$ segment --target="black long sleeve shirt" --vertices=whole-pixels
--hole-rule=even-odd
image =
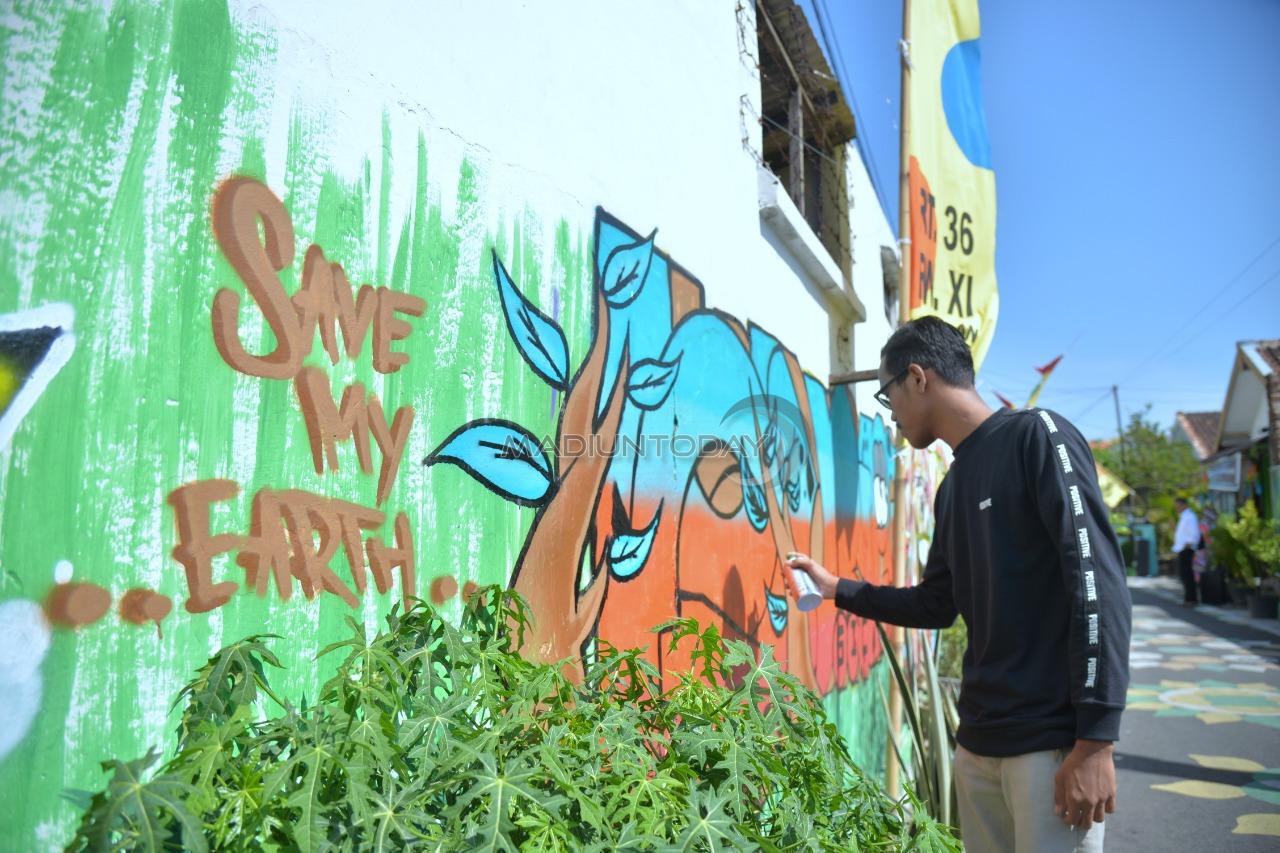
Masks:
[[[955,459],[935,498],[935,531],[923,576],[916,587],[897,588],[841,579],[836,592],[836,605],[861,616],[908,627],[943,628],[963,615],[968,633],[959,706],[958,743],[975,754],[998,757],[1071,746],[1076,739],[1116,741],[1127,689],[1131,606],[1119,544],[1100,493],[1093,456],[1084,437],[1062,417],[1045,409],[995,412],[955,448]]]

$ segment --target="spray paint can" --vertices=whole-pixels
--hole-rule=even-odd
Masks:
[[[788,556],[788,569],[791,573],[797,593],[796,607],[801,612],[809,612],[817,608],[821,603],[823,599],[822,595],[815,583],[806,571],[790,567],[790,560],[800,556],[791,552]]]

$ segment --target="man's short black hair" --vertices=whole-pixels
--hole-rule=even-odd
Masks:
[[[1175,503],[1180,503],[1184,505],[1189,505],[1189,501],[1184,497],[1175,497]]]
[[[961,388],[973,388],[975,376],[972,354],[961,332],[940,318],[932,316],[926,316],[905,323],[893,333],[881,351],[881,358],[886,371],[891,375],[896,375],[913,363],[924,369],[931,369],[948,385]]]

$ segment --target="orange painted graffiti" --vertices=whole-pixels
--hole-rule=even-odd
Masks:
[[[314,599],[321,591],[332,593],[354,607],[367,588],[366,563],[380,594],[391,590],[394,570],[399,570],[401,589],[406,601],[417,594],[413,540],[407,517],[400,512],[394,522],[395,547],[363,532],[380,527],[386,517],[382,511],[300,490],[260,490],[253,498],[250,534],[211,533],[210,506],[234,499],[240,487],[231,480],[215,479],[193,482],[173,490],[168,499],[176,518],[178,537],[172,556],[184,567],[190,596],[184,607],[191,613],[205,612],[226,604],[239,586],[234,581],[213,581],[213,559],[237,550],[236,562],[245,572],[244,584],[264,596],[272,580],[282,600],[291,599],[295,579],[308,599]],[[345,553],[355,593],[329,566],[340,547]]]
[[[408,354],[392,350],[392,343],[407,337],[412,328],[396,315],[420,316],[427,306],[419,297],[365,284],[354,295],[342,266],[327,259],[319,246],[312,244],[305,253],[301,287],[289,298],[277,274],[293,264],[295,253],[293,222],[281,201],[263,183],[249,177],[233,177],[217,188],[212,207],[212,226],[217,242],[276,337],[275,350],[256,356],[245,351],[240,341],[238,291],[223,287],[215,294],[211,317],[215,345],[229,367],[251,376],[294,381],[317,475],[338,468],[338,443],[352,441],[362,473],[372,474],[372,443],[382,454],[377,486],[377,505],[387,500],[398,473],[414,415],[413,407],[401,406],[388,424],[381,401],[357,382],[347,388],[336,405],[324,372],[301,364],[313,346],[317,330],[330,362],[337,364],[342,353],[357,358],[372,326],[372,362],[376,372],[393,373],[410,360]],[[212,533],[209,506],[236,498],[240,486],[231,480],[211,479],[181,485],[169,494],[178,533],[172,556],[184,567],[189,596],[184,607],[194,614],[226,605],[239,584],[213,578],[213,558],[234,551],[245,576],[244,584],[263,596],[272,582],[283,601],[291,598],[296,580],[308,600],[327,591],[354,607],[368,587],[366,565],[380,594],[390,590],[397,569],[405,601],[416,595],[415,559],[412,534],[406,514],[397,513],[393,525],[395,546],[365,532],[381,527],[387,516],[383,511],[297,489],[261,489],[253,496],[249,534]],[[139,594],[122,603],[122,614],[129,622],[159,611],[160,604]],[[340,549],[345,554],[352,586],[342,580],[330,565]]]

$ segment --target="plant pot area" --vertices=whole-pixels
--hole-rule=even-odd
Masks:
[[[1261,517],[1253,503],[1248,501],[1238,512],[1220,517],[1210,536],[1210,563],[1225,579],[1227,604],[1247,608],[1250,618],[1276,620],[1280,611],[1280,521]],[[1204,572],[1201,581],[1203,587],[1210,572]]]

